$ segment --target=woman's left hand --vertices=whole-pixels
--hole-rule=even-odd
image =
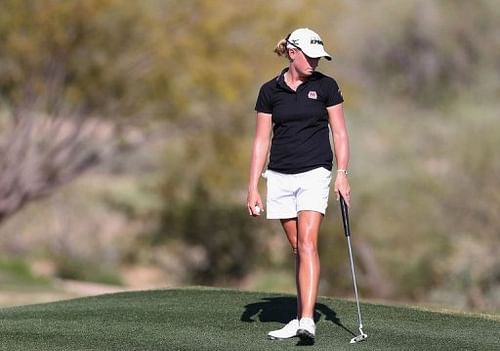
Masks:
[[[336,198],[337,202],[340,198],[340,194],[343,197],[348,207],[350,207],[350,186],[348,181],[347,174],[340,172],[338,172],[336,177],[334,186],[334,190],[336,194]]]

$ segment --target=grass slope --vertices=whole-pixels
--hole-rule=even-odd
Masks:
[[[220,289],[191,288],[120,293],[42,304],[0,309],[0,350],[122,350],[228,350],[232,351],[255,350],[280,350],[296,348],[298,339],[271,341],[266,339],[267,332],[280,326],[291,318],[295,307],[295,298],[289,295],[245,292]],[[477,316],[437,313],[410,308],[368,304],[362,306],[366,333],[370,336],[366,342],[354,345],[348,344],[353,332],[357,334],[357,325],[355,304],[349,301],[320,297],[316,310],[318,319],[316,344],[307,348],[314,350],[500,350],[500,319]]]

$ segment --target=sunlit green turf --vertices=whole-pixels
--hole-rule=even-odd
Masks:
[[[500,320],[478,316],[432,312],[413,308],[368,304],[362,304],[365,331],[369,336],[367,342],[351,345],[349,341],[357,329],[355,304],[350,301],[320,297],[316,311],[318,321],[316,343],[312,346],[297,346],[298,338],[281,341],[266,340],[267,331],[280,327],[294,315],[295,299],[290,295],[265,293],[241,292],[233,290],[200,288],[188,288],[120,293],[43,304],[1,309],[0,330],[0,350],[9,350],[222,350],[238,351],[249,350],[280,350],[306,347],[315,350],[500,350]]]

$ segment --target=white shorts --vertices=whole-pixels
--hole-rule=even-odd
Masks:
[[[268,219],[278,219],[293,218],[297,217],[299,211],[309,210],[319,212],[324,214],[328,205],[331,177],[331,172],[322,166],[306,172],[295,174],[285,174],[269,170],[266,171],[267,185],[267,207],[266,211]]]

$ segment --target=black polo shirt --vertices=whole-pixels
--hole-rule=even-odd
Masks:
[[[334,79],[318,72],[314,72],[311,76],[294,91],[285,84],[284,73],[289,69],[286,68],[276,77],[262,85],[255,107],[256,112],[272,114],[273,134],[268,169],[282,173],[293,174],[304,172],[319,167],[324,167],[330,171],[332,167],[333,155],[329,137],[328,116],[327,107],[339,104],[344,101],[337,83]]]

